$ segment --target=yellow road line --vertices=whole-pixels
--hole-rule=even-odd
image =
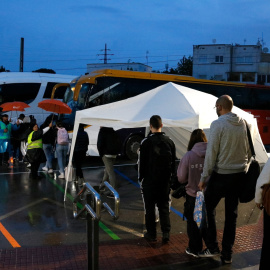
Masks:
[[[14,248],[16,248],[21,247],[18,243],[5,228],[0,221],[0,230],[2,233],[13,247]]]

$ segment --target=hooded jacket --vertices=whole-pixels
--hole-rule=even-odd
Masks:
[[[203,169],[205,155],[206,153],[207,143],[205,142],[199,142],[194,145],[192,149],[185,154],[181,160],[178,167],[177,172],[178,181],[181,183],[187,183],[186,188],[186,193],[192,197],[196,197],[196,194],[199,190],[198,186]]]
[[[204,166],[203,171],[201,178],[201,182],[205,182],[205,181],[211,174],[213,170],[220,174],[229,174],[238,173],[242,172],[247,171],[248,164],[251,154],[247,134],[245,122],[242,118],[231,112],[219,117],[217,120],[213,121],[210,127],[210,131]]]

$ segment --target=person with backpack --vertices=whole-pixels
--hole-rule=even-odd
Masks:
[[[118,189],[118,185],[113,166],[114,166],[116,159],[117,155],[120,153],[121,147],[120,141],[118,135],[114,129],[110,127],[100,127],[100,130],[98,136],[97,142],[97,146],[99,153],[100,156],[105,166],[103,179],[102,180],[99,187],[100,191],[100,192],[104,192],[105,196],[106,194],[108,198],[114,198],[113,193],[112,195],[110,191],[105,190],[105,186],[103,182],[108,181],[114,189]]]
[[[69,138],[67,130],[64,127],[61,121],[58,121],[56,124],[56,150],[58,163],[59,169],[60,174],[59,174],[58,178],[63,179],[65,178],[64,171],[65,166],[66,168],[67,162],[67,156],[69,144]]]
[[[207,139],[205,134],[202,129],[195,129],[191,134],[187,149],[188,151],[182,158],[180,162],[178,167],[177,172],[178,181],[183,184],[187,183],[185,187],[186,191],[186,200],[184,204],[184,215],[187,219],[187,232],[189,239],[189,243],[186,249],[186,253],[194,257],[198,257],[198,252],[202,251],[203,245],[202,241],[205,234],[205,229],[203,228],[200,230],[197,225],[193,218],[193,214],[195,205],[196,195],[199,190],[198,186],[203,168],[204,161],[207,145]]]
[[[162,243],[167,243],[170,238],[170,231],[171,229],[169,213],[169,204],[170,184],[171,176],[175,174],[175,167],[176,151],[174,142],[161,131],[163,126],[161,117],[158,115],[153,115],[150,119],[150,129],[152,133],[141,142],[140,153],[139,172],[140,170],[139,180],[142,192],[145,212],[145,223],[147,232],[144,234],[144,238],[149,242],[157,241],[157,235],[155,217],[155,204],[158,208],[161,228],[163,234],[162,239]]]

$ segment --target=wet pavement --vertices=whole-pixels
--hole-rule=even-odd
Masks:
[[[0,166],[0,269],[87,269],[87,242],[86,219],[73,219],[72,202],[79,190],[73,183],[68,183],[68,190],[67,199],[64,203],[64,191],[65,181],[57,178],[59,172],[55,170],[54,174],[40,173],[44,178],[37,180],[29,179],[29,170],[23,163],[19,163],[10,168]],[[99,269],[231,269],[258,269],[262,239],[262,217],[254,202],[239,205],[239,214],[236,239],[234,247],[233,263],[229,265],[222,265],[219,258],[209,259],[199,259],[191,257],[184,252],[189,242],[186,233],[186,222],[182,217],[184,199],[172,199],[171,216],[172,225],[171,238],[169,244],[162,244],[160,228],[158,223],[158,241],[150,244],[141,237],[145,231],[143,205],[140,190],[137,183],[137,172],[133,163],[120,158],[115,167],[116,174],[120,185],[118,192],[120,196],[120,216],[118,220],[114,220],[107,212],[102,212],[99,224]],[[98,185],[102,177],[104,168],[101,159],[92,157],[87,159],[83,172],[87,182],[94,186]],[[222,200],[217,209],[217,223],[219,244],[221,242],[224,218],[224,204]],[[102,196],[102,202],[107,202],[113,210],[115,200]],[[82,201],[79,207],[86,202]]]

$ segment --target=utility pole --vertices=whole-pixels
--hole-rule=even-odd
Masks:
[[[115,55],[113,54],[109,54],[106,52],[111,50],[109,49],[107,49],[107,44],[105,44],[105,49],[100,51],[104,51],[104,54],[98,54],[98,57],[100,55],[104,55],[104,60],[104,64],[107,64],[107,60],[111,60],[112,59],[108,59],[107,56],[110,55]],[[99,59],[102,60],[103,60],[103,59]]]
[[[24,38],[21,38],[20,53],[20,60],[19,71],[22,72],[23,72],[24,56]]]

